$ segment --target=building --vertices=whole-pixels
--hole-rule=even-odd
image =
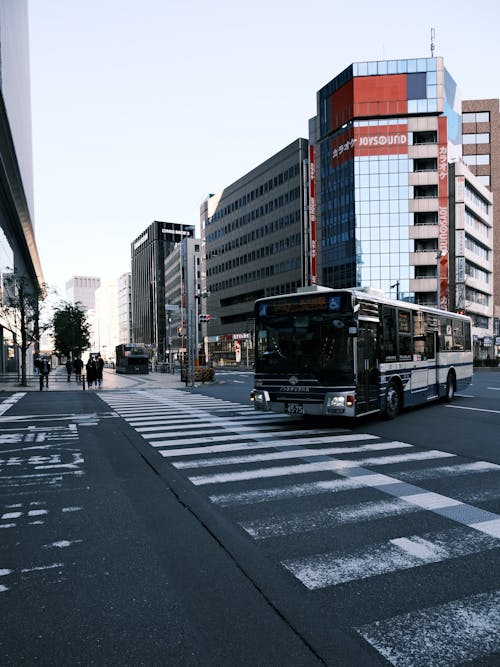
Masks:
[[[494,321],[493,331],[496,341],[496,352],[500,353],[500,213],[500,116],[498,99],[482,99],[478,100],[463,100],[462,108],[463,159],[481,183],[490,189],[493,194],[493,262],[494,266],[493,287]]]
[[[65,286],[66,300],[74,305],[81,304],[84,310],[86,311],[95,309],[95,292],[101,285],[101,280],[99,277],[85,276],[74,276],[67,281]]]
[[[132,333],[132,307],[131,284],[131,273],[128,272],[121,275],[118,279],[118,344],[128,344],[133,340]]]
[[[162,362],[166,361],[168,347],[167,342],[167,324],[165,304],[165,259],[185,237],[194,237],[195,227],[191,225],[159,221],[155,221],[134,240],[131,245],[132,318],[133,342],[151,347],[154,352],[154,361]]]
[[[354,63],[320,90],[317,95],[317,115],[312,124],[313,157],[316,174],[316,216],[318,220],[318,238],[321,245],[321,282],[330,287],[373,286],[392,296],[430,305],[438,303],[443,310],[449,307],[449,221],[448,162],[461,157],[461,103],[455,82],[445,68],[442,58],[420,58],[405,60]]]
[[[200,217],[202,244],[202,291],[208,295],[206,301],[206,314],[211,316],[206,329],[206,340],[211,361],[217,364],[245,362],[250,350],[254,303],[259,297],[294,291],[299,287],[315,281],[309,248],[307,178],[308,140],[300,138],[215,195],[211,195],[201,204]]]
[[[199,348],[198,344],[201,340],[197,312],[200,306],[201,294],[201,239],[188,237],[177,244],[165,261],[165,299],[167,338],[167,363],[171,370],[175,362],[181,361],[188,348],[187,337],[192,334],[193,339],[192,354]]]
[[[472,318],[472,330],[474,345],[474,355],[476,359],[493,356],[493,225],[492,210],[493,195],[490,190],[473,174],[462,160],[457,160],[449,164],[449,191],[450,195],[449,226],[449,256],[450,260],[449,305],[450,310],[463,312]]]
[[[105,362],[115,361],[115,349],[119,342],[118,305],[118,280],[114,279],[104,283],[95,291],[95,320],[94,343],[92,351],[100,353]]]
[[[4,299],[4,290],[13,277],[23,281],[24,289],[36,293],[43,288],[44,280],[36,243],[34,227],[32,148],[28,18],[28,4],[26,0],[12,0],[0,2],[0,302]],[[8,319],[5,313],[0,317],[0,372],[18,372],[20,363],[18,348],[20,334],[17,321]],[[25,371],[30,372],[33,368],[31,355],[27,355]]]

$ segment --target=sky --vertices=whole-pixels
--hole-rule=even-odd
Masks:
[[[104,283],[130,270],[130,244],[155,220],[199,225],[199,206],[209,193],[217,193],[301,136],[308,139],[308,120],[316,114],[316,92],[353,62],[431,56],[431,29],[435,30],[434,55],[442,56],[464,99],[500,97],[500,42],[498,35],[500,4],[497,0],[421,0],[410,2],[403,0],[250,0],[61,0],[29,0],[31,90],[36,240],[46,283],[64,299],[66,282],[74,275],[99,276]]]

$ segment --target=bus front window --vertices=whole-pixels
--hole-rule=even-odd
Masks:
[[[348,322],[346,318],[336,317],[327,313],[266,317],[258,324],[257,337],[256,372],[301,373],[311,374],[323,382],[352,382],[353,374],[353,339],[348,334]]]

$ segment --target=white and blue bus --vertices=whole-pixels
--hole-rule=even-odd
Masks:
[[[313,288],[302,288],[296,293],[259,299],[255,305],[255,376],[252,398],[255,409],[300,415],[342,415],[350,418],[379,412],[391,420],[405,407],[415,406],[440,398],[450,401],[471,382],[473,370],[470,317],[384,297],[382,293],[371,288],[333,289],[317,286]]]

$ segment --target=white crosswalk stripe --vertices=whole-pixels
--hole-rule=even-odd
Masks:
[[[370,581],[409,572],[420,582],[426,567],[438,567],[500,548],[500,515],[480,508],[481,502],[500,498],[500,465],[482,461],[464,461],[444,450],[422,450],[410,444],[337,428],[299,429],[293,416],[256,414],[252,407],[177,390],[159,392],[138,391],[128,395],[107,393],[101,397],[172,466],[181,472],[222,511],[227,512],[246,534],[264,549],[270,549],[285,570],[313,594],[345,585],[365,586]],[[394,665],[451,665],[494,653],[500,649],[500,591],[487,593],[465,596],[426,608],[408,608],[407,612],[391,618],[376,618],[352,629]],[[333,537],[358,526],[361,535],[369,534],[365,527],[374,524],[389,526],[393,519],[400,528],[384,539],[361,539],[358,546],[342,547]],[[447,495],[417,485],[447,479],[457,491]],[[437,530],[410,531],[412,517],[426,512],[430,518],[422,525],[435,525]],[[326,536],[326,550],[308,549],[309,539],[319,531]],[[319,503],[303,507],[302,500],[317,497]],[[299,556],[291,547],[303,535]],[[488,481],[475,487],[470,483],[473,478]],[[466,488],[459,484],[462,477],[470,482]],[[400,529],[408,517],[408,530]]]

